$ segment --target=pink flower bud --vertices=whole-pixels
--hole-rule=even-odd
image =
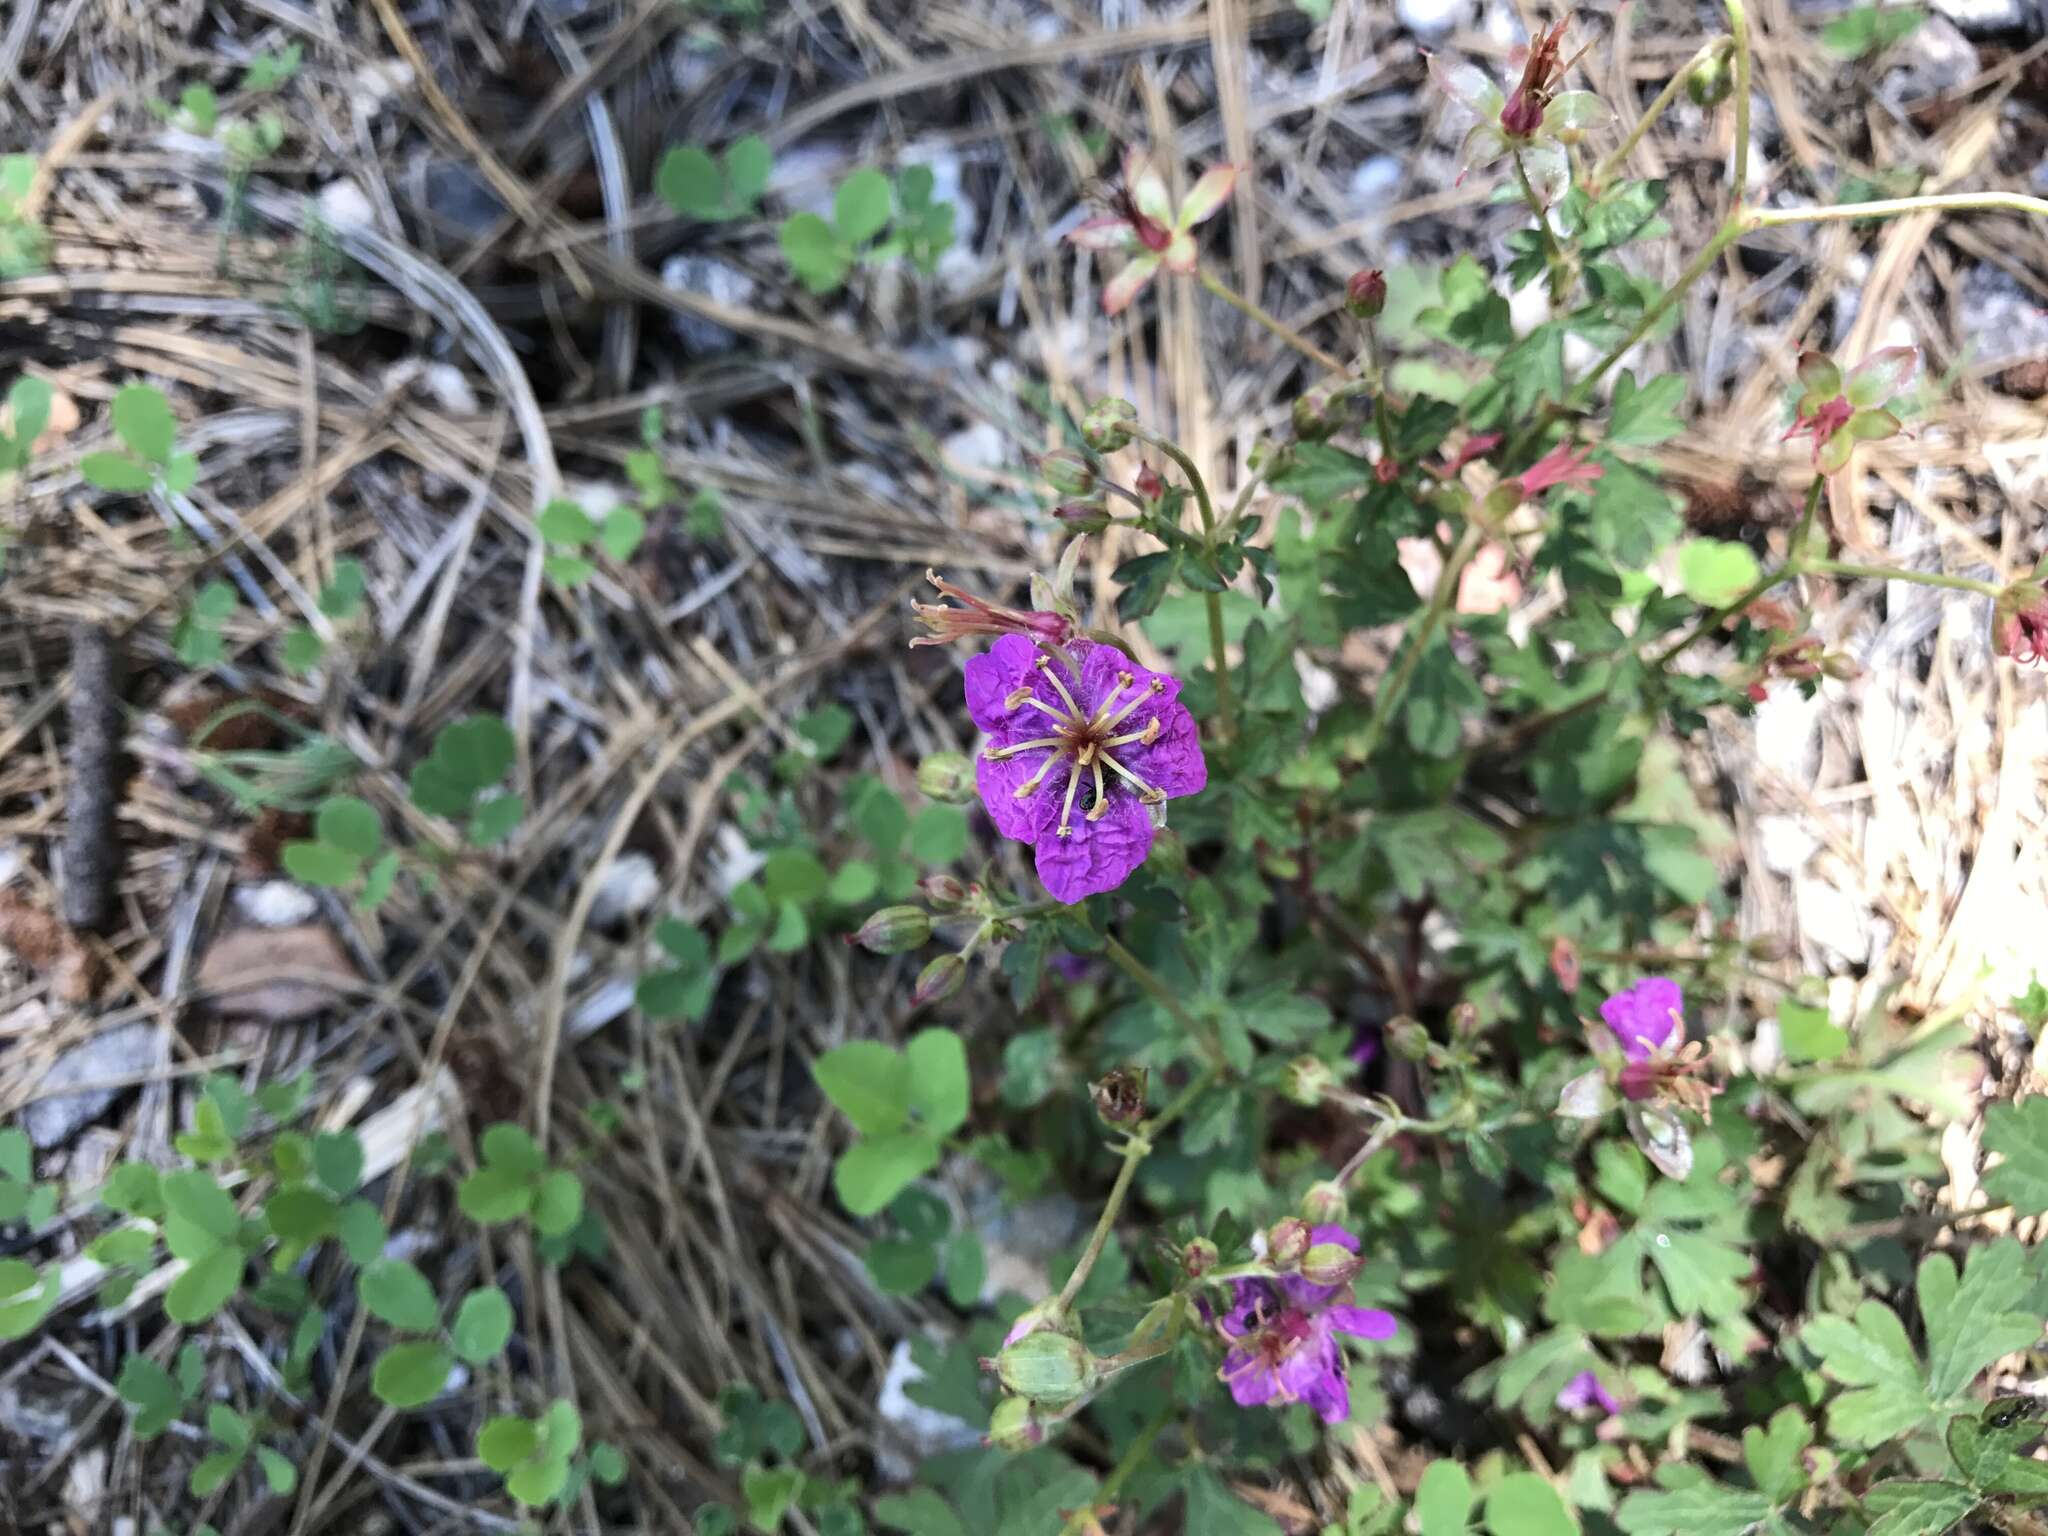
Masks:
[[[1351,276],[1346,285],[1346,306],[1355,317],[1367,320],[1376,318],[1383,312],[1387,296],[1387,287],[1383,272],[1378,269],[1362,269]]]

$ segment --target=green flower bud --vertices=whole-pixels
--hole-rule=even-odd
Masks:
[[[850,938],[850,942],[877,954],[890,955],[903,953],[920,947],[931,938],[932,926],[928,914],[918,907],[907,905],[884,907],[872,914]]]
[[[928,902],[942,909],[960,908],[971,898],[975,889],[950,874],[940,873],[925,877],[918,882],[918,888]]]
[[[1303,1278],[1313,1284],[1336,1287],[1348,1285],[1363,1268],[1363,1260],[1359,1255],[1334,1242],[1313,1245],[1302,1260],[1300,1272]]]
[[[1450,1031],[1454,1039],[1464,1041],[1475,1039],[1480,1033],[1480,1017],[1476,1006],[1469,1002],[1461,1002],[1452,1009],[1449,1018]]]
[[[1103,532],[1112,521],[1106,505],[1097,498],[1061,502],[1054,510],[1053,516],[1084,535]]]
[[[958,953],[940,956],[926,966],[920,975],[911,1000],[913,1008],[921,1007],[944,1000],[958,991],[965,978],[966,963]]]
[[[1011,1452],[1029,1451],[1044,1442],[1045,1426],[1037,1419],[1032,1402],[1023,1397],[1012,1396],[1001,1399],[994,1409],[985,1443],[995,1448]]]
[[[1307,1254],[1312,1244],[1312,1234],[1307,1222],[1290,1216],[1274,1224],[1266,1233],[1267,1259],[1277,1270],[1293,1270]]]
[[[1192,1279],[1198,1279],[1216,1268],[1221,1262],[1220,1250],[1214,1242],[1206,1238],[1196,1237],[1183,1247],[1180,1254],[1180,1266],[1184,1274]]]
[[[1426,1060],[1429,1054],[1431,1042],[1427,1029],[1412,1018],[1401,1017],[1389,1022],[1384,1034],[1394,1055],[1410,1061],[1419,1062]]]
[[[1097,477],[1094,466],[1082,454],[1070,449],[1060,449],[1042,456],[1038,461],[1040,476],[1061,496],[1086,497],[1094,490]]]
[[[1337,1182],[1325,1180],[1314,1184],[1304,1193],[1300,1206],[1301,1217],[1313,1226],[1342,1223],[1349,1215],[1348,1193]]]
[[[1690,67],[1685,78],[1685,92],[1690,101],[1703,108],[1716,106],[1728,99],[1734,89],[1734,76],[1727,50],[1718,47]]]
[[[1006,1390],[1033,1403],[1061,1406],[1091,1391],[1100,1374],[1095,1358],[1079,1340],[1055,1331],[1033,1331],[1005,1347],[995,1358],[996,1373]]]
[[[948,803],[963,803],[975,797],[975,779],[972,759],[959,752],[943,751],[931,754],[922,759],[917,769],[916,780],[920,792],[931,799]]]
[[[1335,1073],[1328,1063],[1313,1055],[1303,1055],[1290,1062],[1282,1089],[1283,1095],[1293,1102],[1311,1108],[1320,1102],[1324,1094],[1335,1083]]]
[[[1295,399],[1292,409],[1292,420],[1296,436],[1305,441],[1321,441],[1333,435],[1341,424],[1340,402],[1342,398],[1337,385],[1326,381],[1312,386]]]
[[[1083,440],[1098,453],[1112,453],[1126,446],[1132,440],[1138,417],[1135,406],[1125,399],[1108,397],[1096,402],[1085,415],[1081,428]]]

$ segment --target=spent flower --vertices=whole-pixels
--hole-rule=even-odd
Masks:
[[[926,580],[943,595],[961,605],[912,603],[914,618],[932,632],[911,639],[911,646],[940,645],[992,635],[1028,636],[1058,645],[1074,634],[1076,625],[1065,615],[1050,611],[1017,609],[994,603],[971,593],[928,571]]]
[[[1513,481],[1524,496],[1531,496],[1558,485],[1581,485],[1595,483],[1605,475],[1603,466],[1590,462],[1590,449],[1574,451],[1568,443],[1562,443],[1534,463]]]
[[[1426,54],[1429,71],[1437,86],[1479,117],[1461,145],[1461,176],[1514,157],[1539,200],[1548,207],[1570,187],[1571,169],[1567,144],[1574,143],[1588,130],[1606,124],[1613,115],[1594,93],[1581,90],[1561,91],[1559,84],[1585,50],[1567,60],[1563,54],[1563,39],[1571,19],[1568,15],[1549,29],[1539,29],[1530,43],[1511,57],[1522,73],[1510,92],[1477,67],[1464,63],[1446,65]]]
[[[1123,182],[1110,194],[1111,213],[1079,224],[1067,239],[1087,249],[1125,251],[1132,257],[1104,290],[1102,303],[1105,314],[1119,314],[1161,269],[1183,273],[1194,271],[1198,254],[1193,229],[1220,210],[1229,196],[1239,170],[1228,163],[1212,166],[1200,177],[1176,210],[1164,178],[1143,153],[1134,150],[1125,157]]]
[[[1305,1402],[1328,1424],[1348,1418],[1350,1403],[1345,1357],[1338,1335],[1380,1340],[1391,1338],[1399,1326],[1389,1313],[1348,1303],[1348,1284],[1321,1285],[1305,1275],[1287,1274],[1272,1278],[1233,1281],[1232,1305],[1215,1323],[1230,1346],[1219,1374],[1239,1406]],[[1328,1247],[1356,1256],[1359,1241],[1342,1227],[1326,1224],[1312,1231],[1311,1251]]]
[[[977,786],[991,818],[1002,835],[1034,846],[1039,876],[1055,899],[1070,904],[1121,885],[1150,853],[1156,830],[1154,814],[1169,799],[1196,793],[1207,784],[1207,769],[1193,718],[1179,699],[1179,681],[1141,667],[1115,646],[1076,639],[1062,650],[1042,650],[1020,634],[1007,634],[965,666],[968,712],[990,739],[977,760]]]
[[[1994,603],[1993,642],[1996,653],[2024,665],[2048,662],[2048,588],[2040,579],[2024,579],[2009,583]]]
[[[1802,353],[1796,368],[1803,391],[1795,407],[1795,419],[1783,440],[1806,435],[1812,439],[1814,468],[1821,475],[1832,475],[1847,465],[1856,443],[1887,438],[1903,431],[1899,418],[1886,406],[1912,378],[1919,358],[1915,348],[1898,346],[1874,353],[1846,374],[1826,355],[1811,351]]]

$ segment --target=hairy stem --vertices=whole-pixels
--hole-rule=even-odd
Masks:
[[[1625,165],[1628,157],[1677,97],[1693,67],[1727,44],[1716,38],[1702,47],[1697,54],[1674,74],[1659,94],[1643,112],[1619,146],[1596,165],[1589,178],[1594,189],[1603,188],[1609,178]]]
[[[1634,328],[1584,376],[1573,384],[1567,403],[1572,406],[1584,405],[1599,380],[1618,363],[1625,354],[1648,334],[1689,289],[1712,265],[1721,252],[1736,240],[1741,232],[1738,222],[1732,218],[1714,234],[1672,284],[1645,312]]]
[[[1220,298],[1297,351],[1315,361],[1329,372],[1341,374],[1349,371],[1343,362],[1306,338],[1255,302],[1237,292],[1204,268],[1197,271],[1198,280],[1207,291]]]
[[[1996,599],[2002,595],[2002,589],[1996,584],[1979,579],[1917,569],[1860,564],[1815,558],[1802,561],[1799,568],[1803,571],[1846,578],[1901,582],[1974,593]]]
[[[1740,211],[1746,194],[1751,144],[1751,93],[1752,61],[1748,22],[1744,0],[1722,0],[1728,16],[1734,56],[1734,77],[1733,93],[1735,104],[1736,140],[1729,208],[1732,215]]]
[[[1747,230],[1754,230],[1803,223],[1896,217],[1919,212],[2012,212],[2048,216],[2048,199],[2003,191],[1988,190],[1973,192],[1943,193],[1846,204],[1751,210],[1742,217]]]
[[[1113,935],[1104,934],[1103,939],[1111,961],[1166,1010],[1195,1044],[1213,1070],[1221,1070],[1225,1060],[1221,1042],[1213,1029],[1195,1018],[1162,979]]]
[[[1436,587],[1408,645],[1375,695],[1372,712],[1357,745],[1356,760],[1368,761],[1379,744],[1398,704],[1435,632],[1451,608],[1462,570],[1479,548],[1483,533],[1477,523],[1470,523],[1444,563]]]
[[[1226,741],[1234,734],[1234,704],[1220,592],[1204,592],[1217,693],[1218,730]],[[1179,446],[1163,436],[1147,433],[1142,438],[1170,457],[1183,471],[1195,495],[1207,546],[1213,557],[1216,546],[1218,529],[1212,500],[1204,478],[1192,460]]]
[[[1127,1140],[1118,1174],[1087,1246],[1059,1294],[1056,1305],[1061,1311],[1072,1304],[1102,1252],[1141,1164],[1154,1148],[1154,1140],[1210,1086],[1218,1073],[1213,1066],[1193,1078],[1159,1114],[1141,1125]]]
[[[1565,266],[1564,254],[1549,223],[1546,208],[1539,198],[1526,171],[1521,154],[1517,152],[1513,157],[1517,177],[1525,199],[1533,213],[1545,253],[1553,302],[1562,303]]]

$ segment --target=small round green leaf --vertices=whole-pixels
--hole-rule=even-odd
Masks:
[[[226,1246],[193,1260],[169,1288],[165,1300],[165,1312],[176,1322],[189,1325],[204,1321],[220,1310],[235,1293],[241,1281],[245,1259],[240,1247]]]
[[[440,1327],[440,1307],[432,1287],[416,1267],[404,1260],[381,1257],[364,1267],[359,1277],[358,1292],[363,1303],[372,1314],[394,1327],[413,1332],[430,1332]]]
[[[112,403],[111,414],[115,432],[128,448],[145,460],[161,465],[168,459],[175,441],[176,420],[166,399],[160,391],[148,385],[131,384],[118,391]]]
[[[573,1230],[581,1218],[583,1207],[583,1188],[577,1175],[566,1170],[556,1170],[540,1181],[534,1196],[533,1215],[535,1227],[543,1236],[559,1237]]]
[[[838,188],[834,201],[834,222],[840,235],[855,246],[864,243],[880,232],[890,219],[892,200],[889,180],[881,171],[871,168],[862,168],[852,173]]]
[[[513,1309],[504,1291],[494,1285],[471,1291],[458,1310],[451,1332],[458,1356],[472,1364],[482,1364],[496,1357],[507,1344],[514,1322]]]
[[[439,1342],[416,1341],[393,1346],[379,1358],[373,1371],[372,1391],[380,1401],[394,1408],[403,1409],[418,1407],[437,1398],[445,1386],[455,1359]]]

